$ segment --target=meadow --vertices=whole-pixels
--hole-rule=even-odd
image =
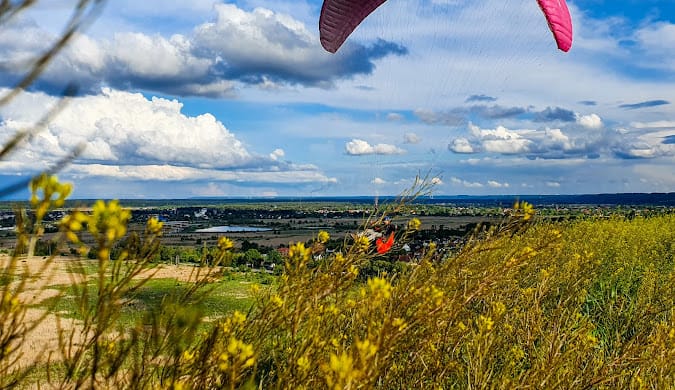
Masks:
[[[359,232],[339,250],[317,259],[330,235],[321,231],[311,241],[292,244],[280,277],[261,273],[237,273],[227,267],[233,255],[233,242],[221,236],[213,248],[213,262],[179,267],[149,261],[161,246],[162,223],[151,218],[142,233],[126,232],[130,213],[115,201],[99,201],[87,212],[74,210],[60,222],[60,239],[97,254],[94,260],[5,256],[0,266],[0,388],[159,388],[182,389],[231,388],[383,388],[427,388],[666,389],[675,387],[675,216],[671,213],[649,217],[580,218],[556,223],[540,218],[531,204],[519,203],[501,223],[475,230],[460,251],[447,251],[430,244],[419,262],[409,263],[395,272],[364,276],[360,271],[379,256]],[[46,175],[36,180],[30,210],[17,214],[17,248],[28,251],[42,234],[41,217],[62,203],[69,193],[68,186]],[[402,243],[420,229],[421,222],[413,217],[398,234]],[[370,218],[377,221],[408,206],[404,199]],[[110,250],[124,238],[126,247],[117,260],[110,260]]]

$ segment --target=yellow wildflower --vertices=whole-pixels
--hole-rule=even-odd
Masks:
[[[392,325],[398,329],[398,331],[403,331],[407,326],[406,322],[403,319],[399,318],[395,318],[393,322],[392,321]]]
[[[354,369],[352,357],[343,352],[339,357],[335,354],[331,353],[329,360],[328,373],[326,380],[329,387],[335,389],[341,389],[349,386],[350,382],[358,376],[358,372]]]
[[[329,241],[330,237],[329,233],[325,231],[321,230],[318,234],[317,239],[320,243],[325,243]]]
[[[146,227],[148,232],[151,234],[159,234],[161,231],[163,226],[163,222],[161,222],[156,218],[153,217],[148,219]]]
[[[510,351],[513,356],[514,360],[520,360],[524,358],[525,356],[525,352],[518,346],[513,346]]]
[[[362,360],[365,360],[369,359],[376,354],[378,350],[377,346],[372,343],[367,339],[363,341],[358,341],[355,343],[358,351]]]
[[[246,319],[246,315],[237,310],[235,310],[232,315],[232,322],[236,324],[242,324],[244,323]]]
[[[292,261],[301,262],[305,262],[309,260],[311,253],[310,249],[305,247],[304,243],[299,242],[289,247],[289,257]]]
[[[505,313],[506,311],[506,306],[501,302],[496,302],[492,305],[494,314],[499,317]]]
[[[392,287],[390,283],[386,280],[382,278],[376,277],[377,278],[372,278],[368,280],[367,284],[371,293],[375,300],[388,299],[391,297],[391,293]]]
[[[185,362],[189,363],[190,362],[194,359],[194,352],[191,352],[186,350],[185,352],[184,350],[181,356],[181,359]]]
[[[368,238],[368,237],[362,235],[357,237],[354,244],[357,250],[361,252],[367,252],[370,246],[370,242]]]
[[[478,321],[477,319],[477,324],[480,330],[484,332],[492,330],[493,326],[494,326],[494,322],[492,318],[481,315],[480,315]]]
[[[309,370],[310,366],[310,363],[308,358],[304,356],[298,358],[296,363],[301,371],[305,371]]]
[[[223,251],[232,249],[234,246],[234,244],[232,240],[224,236],[218,237],[218,241],[217,245],[219,249]]]
[[[416,231],[420,229],[421,227],[421,221],[417,218],[411,218],[413,219],[409,220],[407,225],[408,229],[409,230]]]
[[[359,270],[356,266],[352,265],[350,265],[347,271],[349,276],[355,277],[358,276]]]
[[[277,294],[273,294],[270,298],[270,302],[276,306],[278,307],[282,307],[284,303],[284,300],[278,295]]]

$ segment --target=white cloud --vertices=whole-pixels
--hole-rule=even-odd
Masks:
[[[474,153],[474,150],[468,139],[460,137],[453,140],[449,146],[448,144],[448,149],[456,153]]]
[[[406,151],[394,145],[388,144],[382,144],[370,145],[367,141],[359,139],[354,139],[346,143],[345,148],[346,153],[350,155],[370,155],[374,154],[383,155],[404,154]]]
[[[388,113],[386,117],[388,121],[400,121],[404,119],[404,117],[403,115],[399,113],[391,112],[392,113]]]
[[[658,22],[646,26],[636,32],[635,37],[639,43],[647,52],[647,56],[655,56],[666,59],[666,61],[655,62],[649,65],[656,67],[664,67],[671,70],[675,70],[675,60],[672,59],[672,50],[675,45],[675,24],[664,22]]]
[[[589,129],[599,129],[603,127],[603,123],[601,118],[596,114],[591,114],[589,115],[577,116],[577,122],[582,126]]]
[[[283,158],[285,155],[285,153],[283,149],[277,148],[269,155],[270,159],[276,161]]]
[[[381,178],[377,177],[371,181],[371,184],[379,185],[383,185],[387,183],[387,181]]]
[[[503,126],[499,126],[494,129],[483,129],[471,123],[468,126],[471,135],[480,143],[482,151],[504,154],[514,154],[525,153],[529,151],[532,141],[523,137],[519,132],[512,131]],[[458,138],[453,141],[453,147],[466,153],[476,152],[465,138]],[[531,131],[520,131],[528,133]]]
[[[548,187],[554,188],[558,188],[562,185],[558,182],[554,181],[548,181],[544,184]]]
[[[493,180],[489,180],[487,183],[489,187],[496,188],[507,188],[510,186],[509,183],[505,182],[500,182]]]
[[[3,171],[16,170],[23,172],[44,169],[67,155],[78,145],[84,145],[84,152],[63,172],[80,177],[99,176],[132,180],[188,181],[199,180],[231,180],[237,182],[261,182],[282,183],[305,182],[330,182],[336,180],[325,176],[312,164],[299,165],[279,161],[286,155],[282,149],[276,149],[267,158],[253,154],[223,124],[210,114],[191,116],[182,113],[182,102],[157,97],[147,98],[140,94],[114,90],[106,88],[98,95],[72,98],[55,118],[29,142],[18,149],[8,160],[0,162]],[[39,112],[55,104],[57,99],[41,93],[26,92],[0,110],[3,120],[0,124],[0,142],[4,143],[12,136],[41,116]]]
[[[421,140],[420,138],[417,134],[410,132],[404,134],[404,143],[409,144],[417,144],[422,141]]]
[[[443,183],[442,179],[438,177],[433,177],[431,180],[431,184],[436,185],[442,185]]]
[[[675,129],[675,121],[663,120],[662,121],[644,122],[635,122],[631,123],[631,127],[638,128],[636,129],[655,128],[671,128]]]
[[[455,177],[451,177],[450,182],[454,185],[459,185],[468,188],[480,188],[484,187],[484,185],[478,182],[472,182],[460,179],[460,178]]]
[[[391,42],[379,41],[367,46],[350,41],[336,56],[326,52],[320,45],[317,32],[309,30],[304,23],[291,16],[260,7],[249,11],[234,4],[215,3],[210,8],[215,20],[203,23],[207,16],[202,15],[202,23],[196,25],[188,32],[165,35],[156,32],[114,30],[114,35],[104,38],[81,35],[55,59],[41,76],[41,88],[52,91],[60,89],[71,80],[88,92],[95,91],[102,85],[131,90],[141,89],[172,94],[217,97],[232,97],[238,86],[253,86],[266,91],[297,85],[326,88],[333,87],[337,80],[372,73],[375,67],[374,61],[390,55],[403,55],[406,49]],[[19,62],[39,56],[56,37],[43,30],[36,23],[18,22],[6,26],[0,39],[0,56],[18,62],[1,70],[16,78],[25,68]],[[206,3],[197,7],[203,15]]]

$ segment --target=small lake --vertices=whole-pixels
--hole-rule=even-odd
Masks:
[[[264,227],[242,226],[231,226],[225,225],[227,226],[216,226],[208,228],[195,230],[196,233],[222,233],[245,232],[259,232],[270,231],[274,229]]]

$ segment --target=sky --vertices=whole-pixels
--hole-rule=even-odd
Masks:
[[[388,0],[362,23],[335,55],[320,46],[318,28],[321,0],[247,0],[237,1],[117,0],[108,2],[96,19],[56,57],[36,82],[0,110],[0,146],[20,130],[32,127],[55,105],[62,109],[39,132],[0,162],[0,189],[54,166],[82,146],[82,152],[58,173],[60,180],[74,182],[76,198],[149,198],[395,195],[410,187],[417,175],[433,177],[435,195],[572,194],[675,191],[675,31],[675,3],[671,0],[567,0],[574,24],[574,42],[569,53],[559,52],[536,0]],[[26,64],[55,40],[71,14],[74,1],[46,1],[0,26],[0,97],[25,73]],[[67,85],[77,85],[77,94],[66,101],[60,98]],[[25,199],[28,192],[20,190],[9,197]]]

